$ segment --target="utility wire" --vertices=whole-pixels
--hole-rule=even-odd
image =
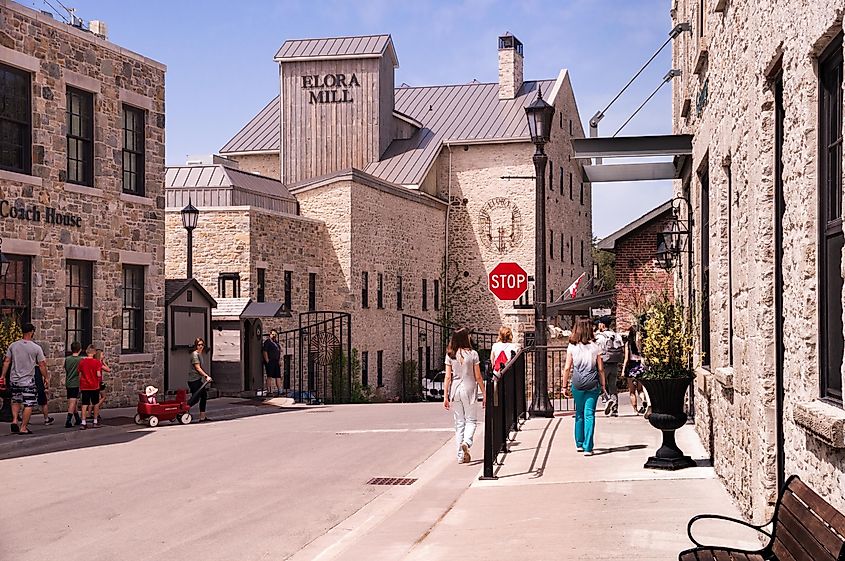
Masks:
[[[658,92],[663,86],[669,82],[674,75],[670,73],[646,99],[636,110],[619,128],[611,137],[616,137],[621,130],[635,117],[638,113]]]
[[[69,21],[61,14],[59,10],[58,10],[47,0],[42,0],[51,10],[54,14],[61,18],[65,23],[69,23]]]

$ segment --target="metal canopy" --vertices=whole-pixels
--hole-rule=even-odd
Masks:
[[[580,159],[626,157],[679,156],[692,154],[692,135],[654,135],[652,136],[577,138],[571,140],[574,152],[573,158]]]
[[[280,302],[250,302],[240,315],[241,319],[269,318],[280,317],[291,317],[291,313],[285,309],[284,304]]]
[[[678,170],[673,162],[656,162],[654,163],[642,163],[607,165],[583,165],[584,180],[591,183],[654,180],[678,179]]]
[[[610,290],[565,300],[548,305],[547,314],[550,318],[560,314],[588,314],[591,307],[598,307],[598,305],[610,304],[612,308],[613,301],[616,291]]]

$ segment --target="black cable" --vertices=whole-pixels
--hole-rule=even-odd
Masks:
[[[670,79],[665,79],[665,78],[656,89],[652,93],[637,109],[620,127],[611,137],[615,137],[638,113],[658,92],[662,87],[670,81]]]
[[[42,0],[51,10],[54,14],[61,18],[65,23],[69,23],[69,21],[61,14],[59,10],[58,10],[47,0]]]

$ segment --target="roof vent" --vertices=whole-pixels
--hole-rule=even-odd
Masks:
[[[103,39],[107,39],[108,33],[107,25],[105,21],[97,20],[91,20],[89,23],[89,31],[95,35]]]

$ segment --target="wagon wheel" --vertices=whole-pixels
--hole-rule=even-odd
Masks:
[[[151,416],[148,420],[149,426],[154,428],[154,427],[158,426],[159,422],[159,418],[155,416]]]
[[[186,413],[181,414],[178,418],[178,422],[181,424],[190,424],[192,420],[192,418],[191,414],[186,412]]]
[[[332,333],[323,331],[312,336],[309,343],[311,352],[315,358],[315,363],[320,366],[326,366],[331,364],[340,345],[337,337]]]
[[[143,418],[140,414],[136,413],[134,420],[135,424],[139,425],[143,424]]]

